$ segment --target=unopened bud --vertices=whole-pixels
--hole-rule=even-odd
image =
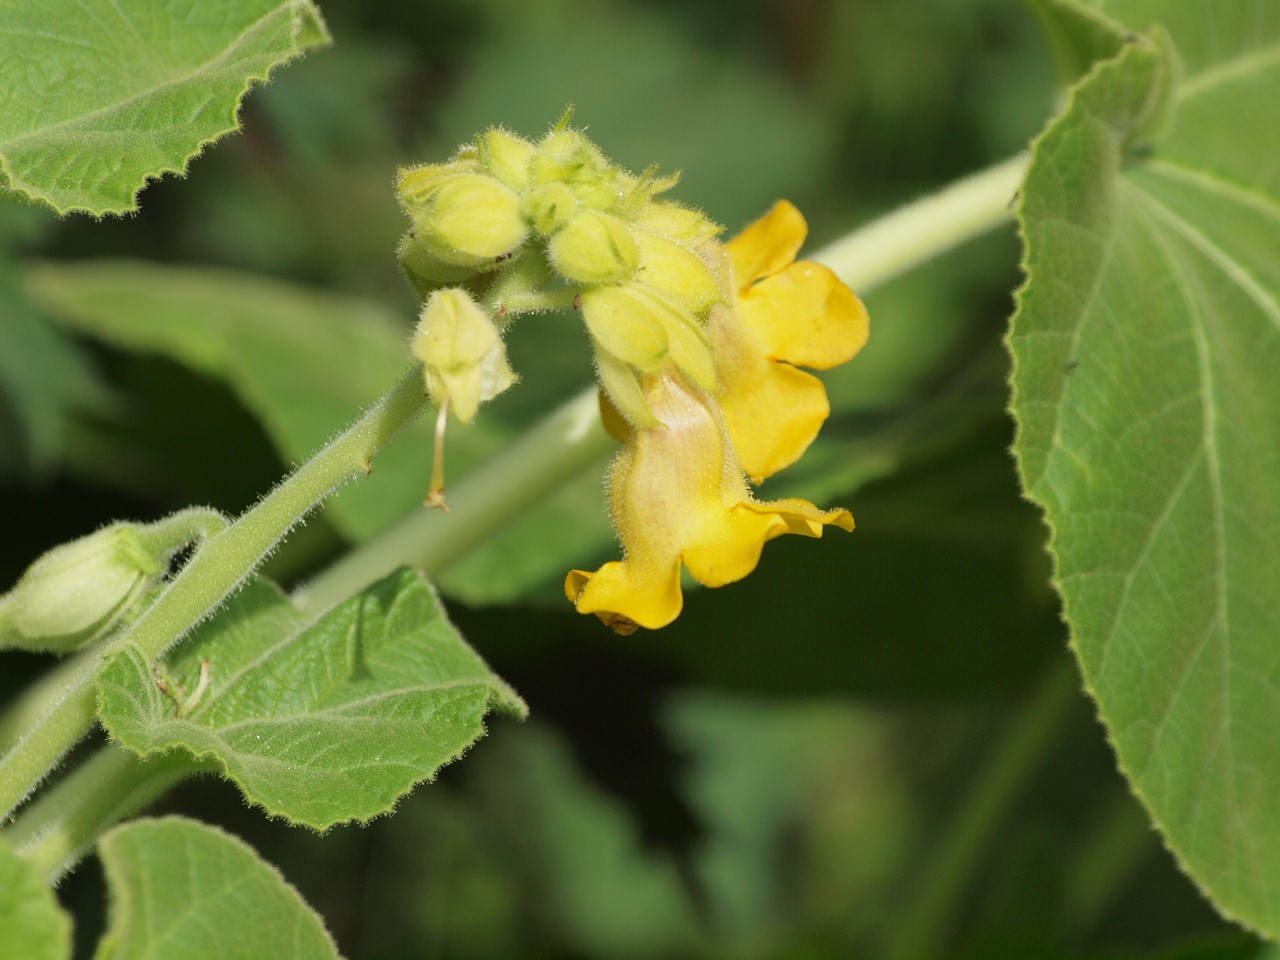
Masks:
[[[711,306],[724,300],[724,296],[709,267],[699,256],[683,245],[657,235],[637,230],[635,237],[639,252],[640,279],[646,284],[662,292],[667,298],[696,315],[704,317]]]
[[[416,229],[432,254],[445,263],[461,266],[478,266],[491,263],[497,258],[513,251],[525,238],[526,227],[520,212],[520,198],[508,187],[491,177],[475,174],[462,174],[444,180],[434,188],[424,208],[415,221]]]
[[[651,201],[638,210],[633,221],[635,226],[654,234],[666,237],[693,249],[697,249],[720,234],[723,229],[699,211],[670,201]]]
[[[447,288],[433,293],[424,308],[412,344],[413,355],[423,362],[426,388],[437,407],[443,407],[447,401],[458,420],[470,423],[481,403],[493,398],[511,386],[517,379],[507,360],[504,343],[495,324],[463,289]]]
[[[480,272],[480,268],[472,266],[460,266],[442,261],[422,239],[415,230],[403,236],[397,251],[398,260],[407,278],[421,299],[425,301],[431,293],[444,286],[455,285],[466,280]]]
[[[9,594],[0,599],[0,645],[33,651],[70,652],[106,633],[131,611],[149,583],[161,571],[162,560],[147,549],[134,526],[116,523],[80,539],[55,547],[34,562]]]
[[[596,342],[615,357],[641,370],[655,370],[667,356],[669,346],[664,306],[649,292],[634,285],[596,287],[585,292],[582,297],[582,312],[589,331]]]
[[[473,160],[455,158],[446,163],[425,164],[399,169],[397,176],[397,194],[402,207],[411,217],[416,217],[430,199],[432,195],[439,186],[461,174],[474,173],[478,171],[478,164]]]
[[[528,186],[530,174],[529,167],[536,147],[527,140],[500,128],[491,128],[478,137],[477,144],[482,163],[488,172],[513,190],[522,191]]]
[[[552,265],[558,273],[572,282],[591,285],[613,283],[629,278],[639,264],[640,252],[631,230],[620,219],[592,210],[580,211],[549,243],[548,252]]]
[[[545,236],[552,234],[567,224],[577,211],[578,205],[575,195],[565,184],[557,182],[536,186],[524,195],[522,202],[522,211],[535,230]]]

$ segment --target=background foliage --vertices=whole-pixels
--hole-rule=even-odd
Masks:
[[[1021,499],[1011,457],[1003,331],[1020,277],[1013,228],[941,259],[870,296],[872,345],[829,381],[835,414],[822,443],[770,496],[802,491],[853,508],[855,535],[773,545],[749,585],[696,593],[671,629],[620,640],[568,608],[557,588],[567,562],[586,567],[615,550],[591,474],[440,577],[454,623],[533,711],[524,726],[499,719],[469,757],[402,802],[395,817],[318,836],[248,810],[232,786],[209,778],[182,787],[163,808],[222,824],[273,862],[325,920],[341,953],[352,958],[546,956],[1254,958],[1261,947],[1215,915],[1165,850],[1120,776],[1067,653],[1038,511]],[[1090,20],[1053,19],[1077,4],[1034,4],[1051,28],[1011,0],[806,2],[499,0],[366,4],[329,0],[323,11],[336,45],[295,62],[244,102],[244,131],[143,193],[139,215],[95,222],[0,200],[0,471],[5,533],[0,582],[10,583],[39,551],[117,517],[148,520],[195,501],[235,514],[391,382],[416,308],[391,254],[403,226],[390,186],[396,165],[442,157],[476,129],[499,122],[532,136],[572,101],[591,135],[621,164],[684,169],[678,195],[735,229],[785,195],[809,214],[815,245],[902,201],[1024,148],[1058,104],[1050,48],[1067,74],[1089,63],[1080,44],[1117,42]],[[568,318],[529,317],[513,330],[510,354],[524,381],[451,439],[457,474],[588,380],[587,344]],[[353,486],[290,538],[266,571],[290,585],[415,504],[426,487],[428,443],[421,429],[395,440],[370,484]],[[100,867],[89,862],[62,887],[82,954],[98,939],[102,894]],[[110,872],[131,856],[131,829],[185,832],[191,844],[217,844],[214,831],[169,819],[113,833],[103,852]],[[7,694],[45,667],[42,659],[10,657],[0,687]],[[1128,195],[1135,207],[1178,187],[1147,174]],[[1079,359],[1070,390],[1090,390],[1090,356]],[[31,885],[5,860],[0,884]],[[128,917],[111,915],[115,943]]]

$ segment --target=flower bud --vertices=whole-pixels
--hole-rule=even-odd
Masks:
[[[422,212],[416,217],[415,226],[430,252],[444,263],[462,266],[479,266],[494,262],[495,258],[511,252],[522,242],[526,234],[526,227],[520,212],[520,200],[516,193],[495,179],[477,174],[458,174],[435,185]]]
[[[699,211],[670,201],[653,201],[644,205],[633,218],[633,225],[651,233],[666,237],[690,248],[697,249],[720,234],[723,229]]]
[[[397,175],[397,194],[401,205],[411,217],[415,217],[422,210],[438,187],[461,174],[476,173],[479,165],[473,161],[455,159],[445,163],[426,164],[400,169]]]
[[[522,191],[528,186],[530,173],[529,169],[535,148],[531,142],[500,128],[491,128],[479,136],[477,144],[483,166],[494,177],[513,190]]]
[[[498,395],[512,385],[517,379],[508,363],[503,342],[496,326],[464,289],[449,288],[434,292],[423,309],[412,343],[412,354],[423,362],[426,390],[439,408],[448,402],[457,419],[465,423],[472,421],[480,404]]]
[[[106,633],[131,611],[151,580],[161,571],[163,560],[150,552],[133,526],[117,523],[80,539],[55,547],[36,560],[0,604],[0,645],[35,651],[70,652]]]
[[[572,282],[586,284],[601,284],[614,283],[629,278],[638,264],[640,253],[635,238],[629,228],[617,218],[592,210],[580,211],[549,243],[548,252],[552,265],[558,273]]]
[[[481,267],[464,267],[444,262],[433,253],[429,245],[423,241],[416,231],[411,231],[403,237],[397,249],[397,256],[402,270],[420,298],[425,301],[432,292],[444,286],[458,284],[481,272]]]
[[[522,211],[525,217],[540,234],[547,236],[562,228],[576,214],[578,205],[577,199],[573,193],[565,184],[557,182],[537,186],[524,195],[522,202]]]
[[[640,370],[653,372],[668,358],[697,385],[711,391],[716,385],[715,365],[706,333],[699,319],[668,300],[660,293],[639,284],[594,288],[583,295],[583,315],[593,339],[616,358]]]
[[[569,129],[554,130],[540,141],[530,167],[532,182],[538,184],[562,182],[572,190],[580,205],[598,210],[609,210],[618,205],[625,192],[623,176],[608,160],[595,144],[578,131]]]
[[[589,331],[594,340],[616,358],[641,370],[656,369],[668,354],[668,337],[662,307],[649,293],[633,285],[599,287],[588,290],[582,296],[582,312]]]
[[[639,252],[640,277],[645,284],[660,291],[669,299],[698,316],[704,316],[711,306],[724,300],[724,295],[706,263],[688,248],[664,237],[637,230],[635,236]]]

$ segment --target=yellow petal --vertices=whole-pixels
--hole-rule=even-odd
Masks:
[[[851,359],[866,342],[868,335],[868,315],[859,298],[827,267],[807,261],[800,261],[762,280],[741,296],[738,306],[740,321],[758,340],[765,354],[771,358],[817,369],[828,369]]]
[[[566,594],[575,602],[579,613],[594,613],[617,633],[628,634],[638,625],[649,629],[658,629],[671,623],[682,610],[683,600],[680,585],[680,559],[676,556],[663,566],[642,565],[623,561],[605,563],[595,574],[574,570],[566,577]]]
[[[713,316],[712,332],[719,377],[717,395],[726,425],[743,468],[753,482],[759,482],[795,462],[813,441],[829,414],[829,406],[824,385],[816,377],[765,356],[751,337],[734,328],[732,315]]]
[[[751,224],[726,244],[733,265],[736,291],[740,293],[746,290],[758,279],[779,272],[794,260],[807,235],[807,225],[802,214],[789,201],[781,200],[763,217]]]
[[[786,532],[817,538],[821,538],[824,525],[833,525],[850,533],[854,528],[854,520],[848,510],[839,508],[823,511],[807,501],[797,498],[787,498],[782,500],[763,502],[752,501],[743,505],[747,509],[777,516],[787,524]]]
[[[727,509],[722,504],[716,513],[709,517],[698,541],[685,545],[683,557],[692,576],[706,587],[718,587],[744,578],[754,570],[758,563],[765,542],[789,531],[787,525],[781,518],[749,509],[744,501]]]

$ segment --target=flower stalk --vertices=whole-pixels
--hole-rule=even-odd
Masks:
[[[129,627],[107,640],[0,761],[0,821],[5,820],[91,728],[95,720],[97,680],[109,660],[125,648],[134,647],[148,660],[155,659],[203,618],[252,573],[279,541],[316,505],[345,482],[370,472],[373,457],[393,434],[422,411],[426,404],[420,368],[415,367],[363,416],[236,521],[202,542],[194,555],[154,603]]]

